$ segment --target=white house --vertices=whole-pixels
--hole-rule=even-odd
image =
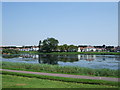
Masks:
[[[33,47],[32,48],[33,51],[38,51],[39,49],[39,47],[35,46]]]
[[[95,52],[96,50],[97,49],[92,46],[81,47],[83,46],[79,47],[78,48],[78,52],[90,52],[91,51]]]

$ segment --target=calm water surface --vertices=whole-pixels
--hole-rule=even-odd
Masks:
[[[74,66],[85,67],[97,69],[107,68],[110,69],[118,69],[118,64],[120,61],[120,55],[79,55],[81,54],[77,55],[43,55],[27,54],[23,54],[19,55],[4,55],[0,57],[3,60],[1,61],[17,62],[32,63],[47,64],[57,65],[64,66]]]

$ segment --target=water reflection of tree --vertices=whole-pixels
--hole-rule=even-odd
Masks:
[[[39,63],[47,64],[51,64],[54,65],[58,64],[58,59],[57,55],[39,55],[39,61],[38,59]]]
[[[2,55],[2,58],[16,58],[20,56],[21,55]]]
[[[115,58],[115,60],[120,61],[120,55],[117,55]]]
[[[50,64],[55,65],[53,64],[58,64],[58,61],[67,62],[73,62],[78,61],[77,55],[39,55],[39,63]]]
[[[21,54],[20,57],[25,58],[33,58],[33,55],[31,54]]]
[[[78,56],[76,55],[58,55],[59,58],[58,59],[59,61],[68,62],[73,62],[78,61]]]
[[[21,54],[20,57],[25,58],[29,58],[38,59],[38,55],[36,54]]]

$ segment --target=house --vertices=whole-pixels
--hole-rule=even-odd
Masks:
[[[79,45],[78,48],[78,52],[84,52],[84,49],[88,46],[84,45]]]
[[[102,48],[96,48],[96,52],[100,52],[105,50]]]
[[[33,46],[32,49],[32,51],[38,51],[39,49],[39,47],[37,46]]]
[[[95,52],[96,50],[97,49],[92,46],[89,46],[85,48],[84,51],[84,52],[88,52],[92,51]]]
[[[97,49],[92,46],[78,46],[78,52],[92,52],[90,51],[95,52]]]
[[[120,46],[116,46],[118,47],[115,47],[115,52],[120,52]]]

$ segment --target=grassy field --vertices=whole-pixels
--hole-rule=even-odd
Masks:
[[[2,82],[3,80],[2,84],[2,88],[119,88],[116,86],[102,85],[87,84],[71,82],[66,82],[60,81],[50,80],[44,79],[32,78],[19,76],[11,75],[4,75],[3,73],[2,78]]]
[[[40,54],[88,54],[101,55],[120,55],[120,52],[58,52],[44,53],[36,51],[21,51],[21,53],[27,53]]]
[[[114,77],[118,77],[119,73],[118,74],[118,70],[102,69],[93,69],[80,67],[64,66],[53,65],[41,64],[37,64],[21,63],[6,62],[2,62],[2,68],[5,69],[21,70],[29,71],[40,72],[56,73],[72,74],[78,75],[82,75],[95,76],[99,76]]]

